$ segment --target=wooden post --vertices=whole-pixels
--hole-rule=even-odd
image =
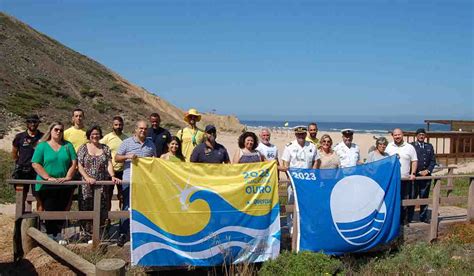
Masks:
[[[81,272],[87,275],[94,275],[96,270],[94,265],[69,250],[63,246],[60,245],[56,242],[49,238],[47,235],[32,227],[27,230],[27,234],[31,237],[42,246],[57,256],[65,261],[70,265]]]
[[[29,192],[23,195],[24,196],[25,206],[25,212],[29,212],[28,213],[32,211],[32,201],[29,200],[28,197],[31,193],[32,196],[32,189],[34,189],[34,185],[27,185],[31,188],[29,188]],[[25,184],[24,187],[26,186]]]
[[[294,203],[293,212],[293,225],[292,244],[292,250],[293,252],[297,252],[297,245],[299,229],[298,212],[297,213],[296,203]]]
[[[103,259],[96,264],[96,276],[124,276],[125,274],[125,267],[126,263],[124,260],[120,259]]]
[[[447,189],[448,187],[447,193],[448,198],[449,196],[453,190],[454,186],[454,179],[451,177],[449,177],[447,180]],[[454,174],[454,167],[449,167],[448,165],[448,176],[451,176]]]
[[[467,220],[472,223],[473,221],[474,223],[474,178],[470,178],[470,183],[468,197],[467,216]]]
[[[101,207],[101,189],[100,189],[96,187],[94,190],[94,205],[93,228],[92,226],[93,232],[92,238],[93,242],[93,247],[97,247],[100,243],[100,236],[101,216],[102,212]]]
[[[39,217],[36,215],[29,217],[24,217],[22,218],[21,227],[21,245],[23,250],[23,254],[25,255],[29,252],[36,246],[36,242],[27,234],[28,229],[32,227],[36,229],[38,225],[37,225]],[[28,214],[31,215],[33,214]]]
[[[433,241],[433,240],[437,239],[438,229],[439,218],[438,216],[439,212],[440,198],[441,185],[439,179],[434,180],[433,198],[432,211],[431,217],[430,228],[430,234],[429,241]]]
[[[15,217],[16,219],[20,218],[23,214],[25,209],[24,202],[24,197],[23,192],[24,194],[24,189],[23,185],[17,185],[15,186],[16,196],[16,204]]]

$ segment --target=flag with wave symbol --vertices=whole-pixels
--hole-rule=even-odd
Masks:
[[[380,244],[389,243],[399,235],[401,198],[400,193],[400,164],[397,157],[393,156],[374,162],[354,167],[335,169],[308,170],[304,169],[291,169],[289,172],[293,187],[295,187],[295,201],[297,217],[297,250],[302,251],[306,250],[338,255],[350,252],[361,252],[366,251]]]
[[[268,162],[245,164],[204,164],[177,162],[172,162],[154,158],[141,158],[132,165],[131,188],[131,256],[133,265],[148,266],[213,266],[225,263],[261,262],[278,257],[280,246],[280,228],[277,168],[276,162]]]

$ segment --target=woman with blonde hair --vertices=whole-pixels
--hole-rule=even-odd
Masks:
[[[332,146],[333,142],[331,137],[327,134],[324,134],[320,139],[319,156],[320,154],[320,163],[319,168],[322,169],[330,169],[339,168],[340,166],[340,160],[337,154],[332,150]]]
[[[36,184],[36,189],[41,200],[45,211],[65,211],[67,207],[75,186],[59,185],[66,181],[72,180],[76,170],[77,162],[77,156],[72,144],[64,139],[63,135],[64,129],[64,125],[60,122],[54,122],[49,126],[48,130],[40,141],[35,150],[32,160],[32,165],[37,174],[37,180],[45,180],[55,183],[46,185]],[[47,220],[45,223],[47,234],[51,234],[54,238],[58,238],[57,236],[61,231],[63,221]]]

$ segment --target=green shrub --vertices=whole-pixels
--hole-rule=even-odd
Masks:
[[[138,97],[131,97],[130,100],[132,103],[139,104],[143,104],[145,103],[142,98]]]
[[[117,83],[117,84],[112,85],[110,88],[111,91],[117,93],[125,93],[127,92],[127,88],[122,85]]]
[[[464,245],[452,243],[443,243],[431,245],[427,243],[418,243],[416,244],[403,246],[400,251],[393,255],[388,255],[380,259],[374,258],[359,269],[358,273],[365,275],[370,274],[392,274],[400,273],[414,275],[432,273],[435,275],[468,275],[474,271],[474,263],[471,256],[469,259],[469,252],[473,250],[472,245]]]
[[[100,113],[104,113],[110,110],[113,110],[114,108],[112,104],[108,102],[100,101],[96,102],[98,103],[93,104],[93,108],[100,112]]]
[[[49,103],[49,101],[45,99],[42,95],[36,92],[32,91],[24,91],[20,92],[16,92],[11,94],[7,96],[5,107],[8,111],[14,114],[18,115],[22,117],[28,115],[34,110],[47,106]]]
[[[81,96],[85,98],[87,97],[88,98],[102,97],[103,95],[94,89],[92,88],[85,87],[80,90],[80,92]]]
[[[77,100],[77,99],[70,96],[65,98],[64,97],[64,101],[70,105],[75,106],[79,104],[80,102],[80,100]]]
[[[303,275],[336,274],[342,271],[343,265],[341,261],[335,258],[319,253],[307,252],[307,251],[299,253],[298,254],[285,251],[276,259],[271,261],[265,262],[259,272],[259,275],[270,276],[285,275]]]
[[[15,202],[15,192],[12,186],[5,183],[6,179],[10,179],[11,177],[13,166],[13,161],[10,154],[4,150],[0,150],[0,203],[4,204],[5,203],[10,203]]]

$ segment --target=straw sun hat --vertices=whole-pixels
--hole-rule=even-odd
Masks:
[[[193,108],[192,108],[188,110],[189,111],[184,114],[184,121],[188,122],[189,124],[189,116],[191,116],[192,115],[197,117],[196,120],[196,122],[199,122],[201,119],[201,114],[199,114],[197,110]]]

